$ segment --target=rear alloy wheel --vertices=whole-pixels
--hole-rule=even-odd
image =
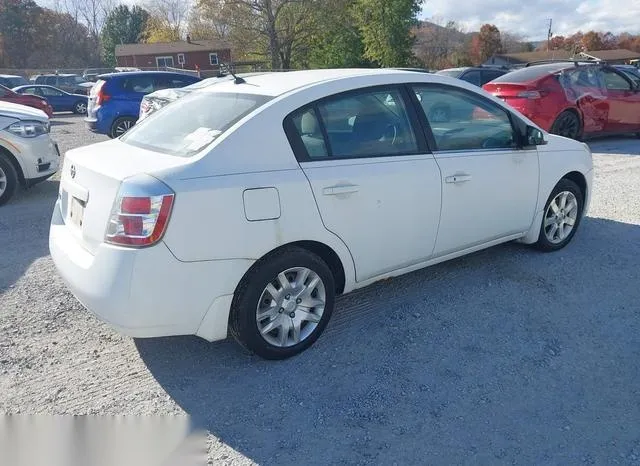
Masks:
[[[127,132],[131,127],[133,127],[136,121],[135,119],[128,117],[122,117],[115,120],[112,126],[110,134],[110,138],[117,138],[121,136]]]
[[[582,216],[584,201],[584,196],[581,190],[573,181],[566,179],[562,179],[556,186],[552,192],[545,206],[544,215],[538,241],[534,246],[543,251],[556,251],[566,246],[572,239],[579,225]]]
[[[18,182],[18,176],[13,165],[7,157],[0,152],[0,206],[8,202],[15,192]]]
[[[74,106],[74,113],[79,114],[86,114],[87,112],[87,105],[86,103],[81,101],[82,102],[77,102]]]
[[[579,116],[572,111],[563,111],[557,118],[553,124],[551,129],[551,133],[561,136],[576,140],[580,138],[582,130]]]
[[[318,256],[304,249],[291,247],[264,258],[246,275],[235,294],[230,317],[230,332],[245,347],[252,352],[266,359],[284,359],[295,355],[305,350],[315,342],[326,326],[333,310],[335,295],[335,286],[332,274],[325,262]]]

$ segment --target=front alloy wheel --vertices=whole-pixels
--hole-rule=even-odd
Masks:
[[[548,199],[545,205],[544,214],[538,240],[535,246],[542,251],[553,251],[561,249],[569,243],[575,234],[581,220],[584,202],[584,194],[578,185],[570,179],[562,179],[555,187]]]

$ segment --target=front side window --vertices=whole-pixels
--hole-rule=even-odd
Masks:
[[[517,138],[507,111],[481,96],[451,88],[438,87],[416,86],[414,90],[430,125],[438,151],[462,151],[494,149],[512,149],[517,147]]]
[[[201,92],[189,94],[174,102],[168,107],[168,111],[161,110],[153,114],[132,128],[121,137],[122,142],[153,151],[189,158],[199,152],[212,142],[238,121],[270,100],[268,96],[250,94]]]
[[[619,74],[611,70],[603,69],[604,79],[605,85],[608,90],[620,90],[627,91],[631,90],[630,83],[623,77]]]

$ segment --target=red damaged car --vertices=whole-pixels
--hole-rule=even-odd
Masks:
[[[590,63],[567,61],[559,62],[533,63],[504,75],[484,85],[483,89],[506,102],[544,129],[552,133],[575,139],[598,134],[640,133],[640,87],[628,76],[620,70],[602,63]]]
[[[41,97],[28,94],[19,94],[0,84],[0,101],[4,101],[16,104],[19,104],[31,107],[44,111],[50,119],[53,114],[53,108],[46,100]]]

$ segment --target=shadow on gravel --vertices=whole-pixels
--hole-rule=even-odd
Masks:
[[[634,156],[640,155],[640,138],[631,135],[626,137],[605,137],[587,141],[593,153],[606,154],[614,154]]]
[[[295,358],[279,362],[264,361],[245,353],[232,341],[211,344],[191,336],[136,341],[139,353],[160,385],[196,422],[237,451],[260,464],[504,464],[575,463],[602,464],[631,461],[639,452],[640,390],[640,316],[640,226],[587,217],[573,243],[559,253],[541,254],[521,245],[508,244],[372,286],[341,298],[328,329],[313,348]]]
[[[47,180],[27,190],[18,188],[14,197],[9,203],[0,207],[0,294],[22,277],[27,268],[37,259],[49,255],[48,244],[48,235],[51,216],[58,193],[59,187],[59,181]]]
[[[73,122],[56,120],[54,119],[55,120],[51,120],[51,126],[65,126],[74,124]]]

